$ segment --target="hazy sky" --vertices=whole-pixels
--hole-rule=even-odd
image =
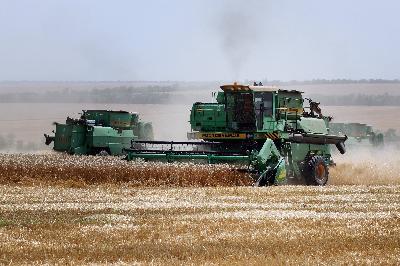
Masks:
[[[0,80],[186,80],[191,81],[249,79],[263,79],[300,80],[318,78],[400,78],[400,1],[392,0],[285,0],[266,1],[212,0],[125,0],[0,0]]]

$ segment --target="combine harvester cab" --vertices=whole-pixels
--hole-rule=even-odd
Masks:
[[[73,119],[68,117],[65,124],[55,123],[56,127],[55,136],[50,136],[44,133],[45,139],[47,145],[54,141],[54,150],[71,154],[84,155],[119,155],[123,154],[123,149],[130,147],[132,139],[144,139],[153,140],[153,132],[151,123],[140,122],[137,114],[124,111],[92,110],[84,110],[79,119]]]
[[[134,142],[128,152],[127,159],[142,158],[149,159],[160,158],[170,161],[188,159],[203,159],[209,163],[228,162],[242,163],[248,167],[249,171],[255,173],[255,185],[259,186],[286,183],[305,183],[309,185],[325,185],[328,180],[328,166],[332,162],[330,144],[334,144],[342,154],[345,153],[344,141],[348,138],[344,135],[330,135],[328,127],[330,118],[323,116],[319,104],[310,100],[308,109],[303,106],[304,100],[300,91],[292,90],[281,90],[275,87],[239,85],[235,84],[221,86],[222,91],[218,92],[215,103],[194,103],[190,115],[190,122],[192,131],[188,133],[188,139],[193,141],[180,143],[166,142]],[[182,150],[183,146],[192,147],[186,150]],[[149,146],[158,146],[158,148],[149,148]],[[161,146],[166,144],[167,148]]]

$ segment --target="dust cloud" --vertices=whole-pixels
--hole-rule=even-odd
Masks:
[[[345,155],[335,154],[334,156],[334,160],[337,165],[330,168],[330,179],[329,184],[334,185],[387,185],[400,184],[400,157],[398,156],[400,149],[400,143],[388,143],[381,147],[349,147]]]
[[[0,151],[5,152],[3,151],[10,152],[31,152],[40,150],[45,149],[45,145],[39,141],[36,141],[32,139],[17,139],[14,133],[8,133],[4,135],[0,134]]]

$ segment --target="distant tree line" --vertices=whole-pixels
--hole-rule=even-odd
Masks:
[[[343,105],[344,106],[350,106],[354,105],[363,106],[400,106],[400,95],[391,95],[386,93],[378,95],[365,94],[361,94],[339,95],[317,95],[319,94],[310,95],[310,98],[314,99],[324,105],[339,106]]]
[[[154,104],[181,103],[185,101],[187,103],[204,100],[204,95],[197,95],[189,93],[184,93],[185,89],[172,86],[147,86],[145,87],[120,87],[101,89],[82,90],[74,89],[65,89],[56,91],[20,93],[6,93],[0,94],[0,103],[93,103],[109,103],[132,104]],[[343,105],[392,106],[400,106],[400,95],[391,95],[386,93],[378,95],[363,94],[329,95],[314,94],[309,96],[325,105]]]
[[[121,87],[101,89],[81,90],[72,90],[67,88],[59,91],[50,91],[43,93],[36,93],[32,92],[26,93],[9,93],[1,94],[0,101],[4,103],[21,102],[37,103],[39,102],[62,103],[119,103],[123,104],[136,103],[146,104],[149,103],[168,103],[171,99],[171,91],[173,91],[173,87],[167,87],[149,86],[141,88],[125,87]]]
[[[289,81],[271,80],[264,79],[262,82],[266,85],[309,85],[320,84],[318,85],[325,84],[396,84],[400,83],[399,79],[362,79],[358,80],[346,79],[315,79],[302,81],[294,80]]]

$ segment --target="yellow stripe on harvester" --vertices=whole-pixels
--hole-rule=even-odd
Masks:
[[[275,140],[279,138],[279,134],[277,133],[262,133],[248,134],[244,133],[224,132],[211,132],[213,133],[197,132],[199,133],[195,133],[195,139],[254,139],[265,139],[269,138],[270,139]]]
[[[278,139],[279,137],[278,133],[258,133],[257,135],[256,133],[256,138],[259,139],[264,139],[268,138],[274,140]]]
[[[246,139],[246,134],[244,133],[197,133],[197,138],[204,139]]]

